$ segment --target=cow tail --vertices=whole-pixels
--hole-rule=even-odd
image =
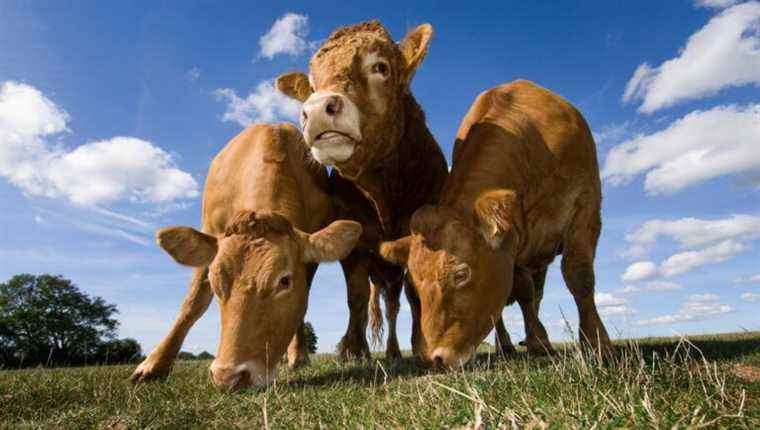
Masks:
[[[379,346],[381,342],[383,334],[383,317],[380,305],[380,300],[381,286],[374,282],[370,282],[370,297],[368,309],[369,323],[371,331],[371,340],[373,347]]]

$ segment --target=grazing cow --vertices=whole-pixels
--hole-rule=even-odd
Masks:
[[[422,360],[435,365],[454,366],[466,362],[489,331],[511,297],[517,300],[524,316],[528,350],[538,352],[550,347],[545,329],[537,318],[537,302],[540,298],[547,267],[557,255],[562,254],[562,273],[579,311],[581,341],[606,350],[611,346],[594,301],[594,255],[601,228],[601,188],[594,141],[586,122],[576,109],[557,95],[528,81],[520,80],[484,92],[475,101],[461,124],[454,149],[453,166],[438,205],[421,207],[411,219],[411,235],[382,245],[380,252],[389,261],[406,264],[421,301],[422,335],[416,348]]]
[[[416,27],[397,45],[386,30],[377,20],[337,29],[311,59],[309,77],[302,73],[290,73],[277,78],[277,87],[288,96],[303,102],[301,121],[306,145],[319,164],[332,165],[333,195],[341,217],[349,217],[362,223],[364,230],[360,243],[347,259],[342,262],[348,285],[349,326],[340,344],[340,355],[345,358],[370,356],[366,336],[370,289],[374,292],[372,304],[373,326],[376,333],[380,324],[376,299],[378,293],[383,288],[389,325],[387,357],[400,357],[395,332],[395,321],[399,306],[398,300],[403,283],[404,268],[386,263],[375,253],[380,241],[396,239],[408,234],[409,218],[418,207],[436,202],[447,175],[447,162],[425,123],[425,116],[410,90],[411,79],[425,56],[432,36],[432,27],[427,24]],[[411,297],[413,316],[419,314],[413,297]]]
[[[221,305],[221,338],[217,356],[210,368],[212,381],[221,388],[231,390],[268,383],[275,377],[277,363],[288,348],[288,362],[293,365],[306,358],[303,325],[310,284],[319,262],[345,258],[361,236],[361,225],[352,221],[336,221],[326,225],[332,218],[332,208],[327,192],[327,174],[324,168],[310,160],[302,142],[301,133],[291,125],[253,125],[239,134],[213,159],[205,185],[202,214],[202,232],[186,227],[171,227],[160,230],[157,235],[159,245],[179,263],[196,268],[181,311],[168,335],[133,373],[131,380],[135,382],[168,374],[187,332],[208,307],[213,292]]]

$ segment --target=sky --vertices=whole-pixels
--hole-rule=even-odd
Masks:
[[[300,105],[278,93],[271,84],[279,73],[307,69],[309,57],[335,27],[378,18],[398,41],[413,26],[431,22],[435,32],[427,58],[416,74],[411,88],[426,113],[430,129],[449,159],[459,122],[479,92],[514,79],[527,78],[565,97],[583,113],[595,135],[603,185],[603,229],[596,258],[597,304],[611,335],[616,338],[760,330],[760,61],[760,2],[723,0],[614,2],[501,1],[472,6],[431,2],[377,2],[362,5],[339,2],[138,2],[0,2],[0,283],[19,273],[64,275],[86,292],[118,305],[119,336],[136,338],[148,353],[166,333],[179,309],[191,271],[174,263],[153,241],[154,230],[167,225],[199,226],[201,193],[210,160],[233,137],[250,123],[297,122]],[[339,264],[322,264],[313,285],[307,317],[315,326],[321,352],[333,351],[348,322],[345,287]],[[540,316],[553,340],[567,340],[578,319],[575,305],[559,274],[557,260],[550,269]],[[184,350],[215,352],[219,333],[219,309],[214,303],[186,339]],[[515,341],[524,337],[518,308],[505,309],[507,327]],[[401,348],[409,348],[410,314],[405,302],[398,323]]]

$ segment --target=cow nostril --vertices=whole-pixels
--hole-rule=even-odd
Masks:
[[[441,356],[437,355],[433,357],[433,363],[434,367],[439,368],[443,367],[443,360]]]
[[[302,110],[302,120],[303,122],[307,121],[308,117],[307,113],[306,112]]]
[[[343,108],[341,98],[337,96],[332,96],[326,105],[325,110],[329,116],[333,116],[339,114]]]

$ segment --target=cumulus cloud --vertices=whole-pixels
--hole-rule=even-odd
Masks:
[[[284,54],[294,56],[302,54],[309,48],[309,44],[306,40],[309,30],[307,16],[294,13],[287,13],[275,21],[275,22],[268,32],[259,39],[260,50],[260,55],[271,60],[276,54]]]
[[[641,227],[625,236],[626,241],[639,245],[648,246],[655,244],[660,237],[668,237],[678,242],[682,248],[692,248],[712,243],[731,239],[752,240],[760,238],[760,216],[736,214],[724,219],[701,219],[690,217],[673,220],[665,220],[657,219],[646,221]]]
[[[610,293],[599,292],[595,294],[595,301],[596,305],[600,307],[611,306],[616,306],[624,304],[628,302],[625,299],[617,297]]]
[[[627,305],[627,300],[609,293],[600,292],[595,294],[595,303],[599,309],[599,313],[603,316],[626,316],[635,314],[637,312],[632,308]]]
[[[630,264],[621,277],[622,281],[635,282],[650,278],[657,274],[657,267],[655,263],[650,261],[641,261]]]
[[[650,113],[685,100],[696,99],[714,94],[722,89],[750,84],[760,85],[760,2],[751,1],[733,6],[721,12],[710,20],[706,25],[691,36],[684,47],[680,51],[679,56],[666,61],[659,66],[653,67],[646,63],[641,64],[636,70],[626,87],[623,98],[626,102],[638,99],[643,101],[638,110],[643,113]],[[728,6],[731,2],[724,0],[706,0],[697,3],[705,6],[716,7]]]
[[[271,123],[285,120],[297,123],[300,112],[301,104],[295,100],[288,97],[277,90],[271,81],[261,81],[256,88],[244,98],[239,97],[233,89],[218,89],[214,92],[218,100],[226,102],[227,106],[222,118],[224,122],[234,122],[244,127],[254,123]]]
[[[661,265],[659,270],[662,275],[669,277],[688,272],[704,265],[720,263],[729,259],[736,255],[749,249],[745,244],[731,240],[727,240],[701,250],[693,251],[688,251],[675,254],[666,259]]]
[[[644,187],[648,194],[671,194],[693,185],[724,175],[747,174],[760,170],[760,153],[757,149],[757,143],[760,139],[760,103],[744,106],[718,106],[706,111],[694,111],[677,120],[664,129],[651,134],[639,136],[615,146],[608,152],[602,172],[602,177],[614,186],[628,183],[640,174],[646,173]]]
[[[739,0],[697,0],[694,2],[697,7],[701,7],[717,9],[722,9],[733,5],[739,2]]]
[[[739,284],[743,284],[760,283],[760,273],[755,275],[749,276],[736,278],[733,283]]]
[[[684,302],[676,313],[638,321],[635,323],[638,325],[657,325],[693,321],[707,318],[708,317],[728,313],[733,311],[732,307],[728,305],[719,303],[719,297],[713,294],[697,294],[691,296]]]
[[[649,282],[642,286],[626,286],[620,290],[622,293],[627,294],[642,292],[676,291],[684,288],[679,284],[673,282],[658,280]]]
[[[746,301],[752,302],[756,302],[760,301],[760,294],[748,292],[741,295],[741,298]]]
[[[662,220],[658,219],[646,221],[641,227],[625,236],[626,241],[632,244],[632,248],[652,248],[662,237],[671,239],[685,250],[672,255],[662,262],[658,268],[653,262],[640,262],[632,264],[622,276],[623,280],[633,282],[656,276],[670,277],[685,273],[705,265],[720,263],[750,249],[750,242],[760,238],[760,217],[751,215],[738,214],[722,219],[701,219],[690,217],[673,220]]]
[[[69,116],[36,88],[25,84],[7,81],[0,86],[0,175],[29,195],[64,199],[81,206],[94,206],[123,201],[147,203],[167,203],[181,199],[196,197],[198,193],[198,184],[191,175],[176,168],[171,156],[163,150],[146,141],[132,137],[117,137],[84,144],[69,150],[51,140],[67,130]]]

